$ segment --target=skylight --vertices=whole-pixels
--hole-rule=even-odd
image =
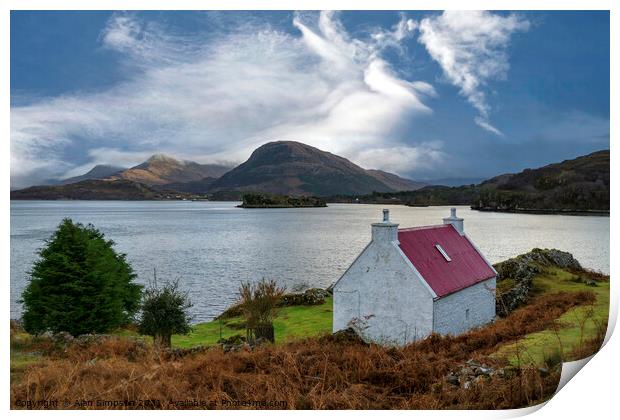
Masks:
[[[447,262],[451,262],[452,261],[451,259],[446,252],[441,246],[442,245],[436,244],[435,246],[438,251],[440,252]]]

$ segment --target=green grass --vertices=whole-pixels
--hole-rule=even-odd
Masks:
[[[505,278],[500,281],[497,282],[496,286],[498,295],[505,292],[509,290],[515,286],[515,282],[513,279],[509,278]]]
[[[37,355],[18,352],[12,352],[10,360],[10,367],[11,371],[21,370],[33,363],[42,360],[42,356]]]
[[[316,336],[332,330],[332,298],[328,297],[323,305],[307,306],[292,306],[280,308],[274,322],[275,335],[276,343],[280,343],[306,337]],[[241,316],[222,320],[218,320],[194,325],[193,332],[185,336],[177,335],[173,336],[172,341],[173,346],[184,348],[201,345],[211,345],[216,344],[220,337],[225,338],[239,334],[245,336],[245,328],[239,326],[242,322]]]
[[[512,364],[533,364],[539,366],[544,365],[545,359],[560,354],[565,362],[573,359],[571,353],[587,340],[596,337],[598,330],[608,320],[609,306],[609,282],[605,281],[597,282],[597,287],[591,287],[577,280],[577,276],[564,270],[553,268],[534,278],[533,287],[534,294],[587,291],[592,292],[596,295],[596,300],[593,305],[580,306],[572,309],[563,314],[555,323],[555,328],[550,328],[546,330],[530,334],[513,344],[501,347],[495,354],[499,356],[507,357]]]
[[[19,379],[24,371],[27,367],[42,360],[43,357],[31,351],[30,347],[32,342],[32,336],[24,332],[12,333],[10,344],[10,369],[11,383]]]

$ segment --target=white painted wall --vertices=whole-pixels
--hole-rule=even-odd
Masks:
[[[373,227],[373,240],[360,255],[333,288],[334,300],[333,332],[348,328],[350,320],[359,319],[358,325],[367,327],[363,332],[364,337],[371,342],[402,345],[424,337],[432,332],[433,318],[433,297],[428,287],[417,275],[398,247],[398,241],[389,240],[395,237],[387,225],[384,229],[376,223]],[[397,224],[392,228],[397,230]]]
[[[434,302],[433,331],[443,335],[451,334],[456,335],[463,333],[472,328],[484,325],[494,320],[496,314],[495,309],[495,298],[496,278],[492,278],[446,296]]]

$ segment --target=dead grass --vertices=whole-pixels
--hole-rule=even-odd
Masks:
[[[458,409],[492,409],[521,407],[542,402],[554,393],[559,379],[557,370],[543,376],[536,368],[512,368],[509,375],[496,375],[472,384],[468,390],[445,383],[445,375],[472,357],[495,367],[505,366],[506,362],[488,357],[498,346],[532,332],[548,328],[551,322],[570,308],[591,302],[594,298],[593,293],[576,293],[556,293],[538,297],[531,304],[488,326],[457,337],[432,336],[425,340],[402,348],[391,348],[339,340],[330,335],[279,345],[227,353],[218,348],[176,360],[164,359],[150,347],[123,337],[112,337],[102,342],[60,349],[56,347],[44,349],[47,358],[35,366],[28,367],[11,387],[11,404],[13,408],[22,408],[17,401],[71,401],[69,408],[76,408],[74,401],[93,401],[93,405],[81,408],[101,408],[96,401],[157,400],[160,404],[154,408],[188,408],[187,404],[177,403],[194,400],[207,402],[209,408],[241,408],[223,401],[278,401],[280,405],[272,408],[319,409]]]

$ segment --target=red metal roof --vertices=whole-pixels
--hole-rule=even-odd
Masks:
[[[398,229],[398,239],[400,243],[400,248],[439,298],[475,284],[484,280],[494,277],[496,274],[483,257],[466,237],[461,235],[451,224],[403,229]],[[452,261],[447,261],[435,245],[440,245]]]

